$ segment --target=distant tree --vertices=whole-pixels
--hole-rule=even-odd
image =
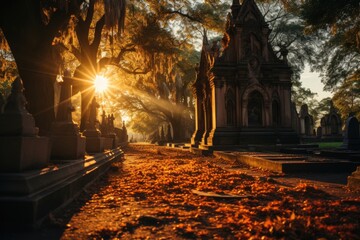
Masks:
[[[348,78],[335,92],[333,97],[333,101],[336,108],[337,107],[340,113],[343,120],[345,121],[351,112],[355,113],[357,118],[360,119],[360,81],[354,78]]]
[[[315,100],[316,93],[312,92],[310,88],[303,88],[300,78],[306,63],[311,64],[316,62],[315,54],[317,50],[317,46],[313,43],[317,40],[313,35],[305,35],[304,32],[306,28],[304,21],[300,18],[296,12],[292,11],[287,1],[270,0],[265,0],[258,3],[259,8],[263,14],[267,23],[272,31],[269,37],[269,40],[275,51],[278,57],[281,57],[281,53],[282,49],[286,49],[288,52],[287,59],[288,57],[288,63],[291,67],[293,72],[292,77],[292,101],[294,101],[297,107],[300,109],[301,105],[305,103],[308,105],[310,112],[313,110],[317,103],[316,98]]]
[[[321,40],[318,53],[316,56],[317,61],[312,65],[318,70],[323,72],[322,79],[326,89],[331,90],[342,84],[348,79],[352,79],[356,81],[360,81],[360,6],[359,0],[307,0],[297,7],[299,15],[305,20],[307,26],[306,33],[311,34]]]
[[[60,71],[63,61],[61,54],[64,49],[62,45],[57,43],[55,39],[60,37],[60,30],[67,28],[72,16],[79,17],[86,12],[89,1],[81,0],[74,1],[58,0],[29,1],[13,0],[0,9],[0,26],[7,40],[16,63],[20,75],[24,83],[26,97],[29,103],[28,106],[29,111],[33,114],[37,125],[40,129],[40,134],[46,134],[55,117],[54,108],[54,83]],[[109,27],[122,24],[115,19],[121,19],[122,16],[119,11],[121,1],[104,1],[108,21]],[[89,20],[85,16],[85,22]],[[83,22],[78,18],[80,24]],[[83,36],[89,36],[85,33]]]

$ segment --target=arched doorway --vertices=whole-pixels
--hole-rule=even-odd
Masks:
[[[248,102],[247,110],[248,116],[248,126],[263,126],[263,96],[258,91],[254,91],[249,95]]]

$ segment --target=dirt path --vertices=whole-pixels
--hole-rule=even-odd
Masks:
[[[125,160],[114,165],[107,175],[100,179],[83,193],[80,197],[64,210],[52,216],[52,224],[37,234],[45,238],[56,232],[57,238],[66,239],[277,239],[281,238],[292,239],[360,239],[360,199],[358,193],[351,193],[341,184],[315,182],[295,177],[293,178],[249,168],[245,166],[234,166],[214,158],[197,156],[188,152],[149,145],[133,145],[125,149]],[[198,190],[204,192],[213,192],[224,196],[223,198],[206,197],[195,194],[191,190]],[[225,194],[231,194],[245,197],[241,198],[225,198]]]

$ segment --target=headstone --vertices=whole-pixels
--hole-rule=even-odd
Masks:
[[[102,120],[102,128],[103,130],[101,132],[105,140],[104,141],[104,149],[112,149],[117,147],[118,145],[118,138],[115,132],[114,122],[115,118],[113,114],[110,114],[106,116],[105,111],[103,111]]]
[[[347,120],[346,121],[344,138],[343,143],[343,147],[350,150],[360,150],[360,146],[359,127],[359,122],[355,116],[354,117],[354,113],[350,113],[350,114]]]
[[[38,128],[35,127],[35,122],[33,116],[29,113],[25,107],[27,102],[23,93],[24,89],[22,81],[18,76],[12,84],[11,94],[8,97],[3,109],[3,113],[0,113],[0,149],[1,155],[0,168],[0,172],[20,172],[24,170],[43,167],[48,163],[50,156],[50,145],[48,137],[38,137]]]
[[[338,111],[335,107],[331,101],[330,103],[330,108],[329,112],[322,117],[320,122],[322,129],[322,139],[334,141],[341,141],[343,137],[342,134],[342,122],[341,117]]]
[[[84,130],[83,134],[86,138],[86,152],[91,153],[103,152],[104,148],[104,139],[101,135],[101,134],[100,130],[96,127],[97,119],[97,108],[99,108],[100,107],[96,100],[96,96],[95,98],[94,96],[90,106],[89,118],[86,129]]]
[[[301,107],[300,114],[299,113],[300,125],[300,132],[302,137],[310,137],[314,136],[313,134],[313,130],[314,124],[313,117],[309,114],[308,110],[308,106],[305,104],[304,103]]]
[[[61,84],[60,102],[57,113],[56,120],[52,125],[51,130],[52,148],[51,155],[53,159],[75,159],[84,158],[85,152],[85,139],[80,132],[77,124],[73,122],[72,117],[72,112],[74,109],[71,102],[72,92],[72,80],[70,76],[70,72],[66,71],[64,74],[63,81]]]

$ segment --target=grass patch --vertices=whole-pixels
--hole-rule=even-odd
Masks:
[[[342,142],[317,142],[319,143],[315,143],[319,145],[319,148],[323,149],[330,148],[337,148],[342,147],[340,146],[344,143]]]

